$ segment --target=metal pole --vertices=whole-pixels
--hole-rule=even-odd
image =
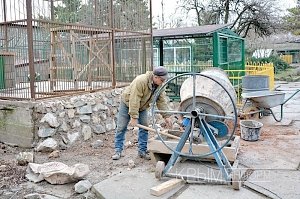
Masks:
[[[164,48],[163,43],[163,37],[161,37],[159,41],[159,48],[160,62],[159,61],[160,65],[160,66],[164,66],[164,62],[163,64],[164,60],[163,46]]]
[[[50,1],[50,5],[51,9],[50,7],[51,13],[51,21],[54,21],[54,5],[53,0]]]
[[[162,13],[162,27],[160,28],[164,29],[165,28],[164,17],[164,1],[163,0],[161,1]]]
[[[5,25],[4,26],[4,38],[5,46],[5,50],[8,51],[8,32],[7,25],[6,21],[7,23],[6,14],[6,0],[3,0],[3,12]]]
[[[35,99],[35,91],[34,87],[35,77],[34,63],[33,46],[33,35],[32,16],[32,9],[31,0],[26,0],[26,8],[27,20],[26,18],[27,24],[27,30],[28,48],[28,57],[29,65],[30,83],[30,87],[31,99]]]
[[[109,57],[111,57],[110,61],[111,59],[112,73],[112,87],[116,87],[116,76],[115,72],[116,74],[115,65],[115,34],[114,19],[113,4],[113,0],[110,0],[110,25],[112,29],[111,36],[111,56]]]
[[[93,24],[92,22],[92,25],[97,26],[99,26],[103,24],[98,24],[97,21],[98,15],[97,8],[98,10],[97,5],[97,4],[96,0],[94,0],[94,8],[95,6],[94,10],[95,14],[94,12],[94,20],[95,20]],[[100,9],[99,10],[100,12]]]
[[[153,36],[152,21],[152,0],[150,0],[150,35],[151,33],[150,46],[151,47],[150,50],[151,48],[150,53],[150,67],[152,71],[153,69]]]

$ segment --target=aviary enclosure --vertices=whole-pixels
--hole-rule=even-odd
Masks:
[[[37,99],[69,94],[76,92],[84,92],[121,86],[131,81],[136,75],[152,68],[152,43],[151,0],[0,0],[0,7],[0,45],[0,99]]]

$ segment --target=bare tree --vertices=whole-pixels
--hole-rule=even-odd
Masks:
[[[233,22],[232,26],[240,36],[245,37],[248,35],[249,31],[253,31],[260,36],[268,36],[275,32],[281,27],[279,21],[279,16],[277,11],[276,13],[275,2],[274,0],[261,1],[257,0],[245,1],[240,1],[240,5],[236,11],[236,17]]]
[[[191,12],[195,12],[195,13],[197,17],[197,21],[198,25],[203,25],[203,15],[205,10],[205,6],[201,1],[197,0],[179,0],[179,9],[185,10],[188,15]]]
[[[276,12],[276,5],[275,0],[263,0],[265,1],[257,0],[210,0],[208,4],[204,6],[203,1],[197,0],[180,0],[180,8],[184,10],[188,13],[189,12],[195,11],[198,23],[198,25],[210,24],[227,23],[232,23],[231,27],[242,37],[246,37],[249,31],[253,31],[257,34],[261,36],[265,36],[269,35],[275,31],[279,27],[279,16],[277,16],[279,12]]]

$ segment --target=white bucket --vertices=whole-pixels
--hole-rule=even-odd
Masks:
[[[259,139],[261,132],[261,128],[263,125],[263,124],[257,121],[253,120],[241,120],[240,123],[241,138],[244,140],[249,141],[257,141]]]

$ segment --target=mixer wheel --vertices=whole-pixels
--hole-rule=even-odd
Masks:
[[[156,177],[159,181],[162,177],[163,171],[165,167],[165,162],[161,161],[158,161],[156,165],[155,174],[155,179]]]
[[[232,186],[234,190],[240,190],[241,184],[241,171],[238,169],[234,169],[232,173]]]

